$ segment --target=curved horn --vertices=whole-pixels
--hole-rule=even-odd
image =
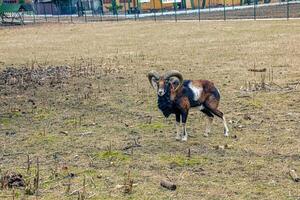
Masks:
[[[160,76],[157,72],[152,70],[152,71],[149,72],[147,76],[148,76],[148,79],[150,83],[152,86],[153,88],[152,78],[154,78],[158,80],[160,77]]]
[[[183,82],[183,78],[182,74],[178,71],[174,70],[170,70],[172,71],[168,71],[164,76],[164,79],[167,79],[171,77],[175,77],[179,79],[179,84],[177,88],[174,90],[176,91],[182,86]]]

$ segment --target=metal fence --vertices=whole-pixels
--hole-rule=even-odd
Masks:
[[[176,21],[181,20],[221,20],[244,19],[269,19],[274,18],[279,19],[300,18],[300,0],[292,1],[282,1],[265,3],[268,1],[249,0],[243,5],[234,5],[234,2],[230,5],[224,1],[223,5],[212,5],[208,2],[208,6],[201,5],[200,0],[198,0],[198,4],[193,6],[192,8],[186,8],[186,6],[182,6],[178,3],[170,4],[173,6],[164,7],[163,3],[158,10],[153,4],[153,8],[143,9],[140,7],[130,7],[128,3],[121,4],[123,9],[119,9],[117,5],[110,7],[99,6],[98,0],[90,0],[83,3],[61,5],[58,3],[49,3],[33,4],[33,11],[23,13],[22,15],[25,23],[58,22],[87,22],[110,21],[135,20],[135,21],[150,20],[156,21],[163,20],[172,20]]]

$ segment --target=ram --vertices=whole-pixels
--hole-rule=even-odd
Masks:
[[[176,118],[176,133],[177,131],[176,140],[187,141],[188,135],[186,128],[186,124],[190,108],[196,107],[207,116],[207,120],[206,129],[204,135],[207,136],[210,132],[212,123],[214,116],[216,116],[222,119],[224,127],[224,135],[228,137],[229,132],[224,115],[218,108],[220,100],[220,94],[218,89],[214,85],[211,81],[205,80],[183,80],[182,74],[177,71],[173,70],[168,72],[163,75],[159,75],[156,71],[152,71],[148,73],[148,78],[150,83],[154,89],[156,89],[158,97],[158,107],[162,112],[165,117],[169,117],[171,114],[175,114]],[[180,120],[182,124],[182,133],[180,130]]]

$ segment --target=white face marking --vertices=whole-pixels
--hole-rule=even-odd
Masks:
[[[202,93],[203,89],[202,87],[197,87],[192,85],[192,81],[191,83],[189,83],[188,87],[192,90],[194,95],[194,99],[192,100],[197,101],[199,99]]]
[[[159,88],[157,93],[159,96],[163,96],[165,94],[165,90],[160,88],[160,90]]]

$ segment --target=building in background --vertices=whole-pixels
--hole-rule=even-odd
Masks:
[[[252,3],[259,0],[34,0],[34,6],[37,14],[51,14],[56,15],[77,14],[80,16],[86,14],[107,14],[109,13],[114,15],[127,13],[128,14],[135,14],[151,12],[156,12],[172,10],[176,9],[176,10],[205,8],[222,7],[225,5],[230,6],[240,5]],[[5,1],[20,1],[18,0],[2,0]],[[263,0],[268,1],[270,0]]]

